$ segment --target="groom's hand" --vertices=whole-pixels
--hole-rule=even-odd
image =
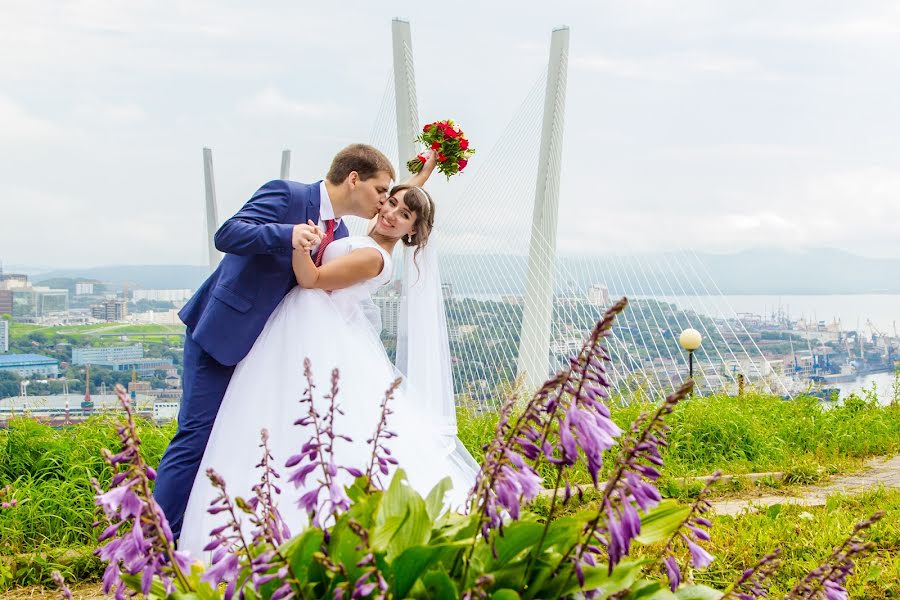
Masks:
[[[310,220],[307,224],[298,224],[294,226],[292,237],[292,245],[294,249],[301,249],[308,252],[312,246],[319,244],[323,236],[322,230]]]

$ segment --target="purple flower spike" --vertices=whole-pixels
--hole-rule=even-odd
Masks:
[[[393,438],[396,434],[386,429],[388,417],[393,413],[389,405],[392,400],[397,389],[401,383],[401,378],[396,378],[389,387],[384,394],[380,408],[380,417],[374,435],[367,440],[367,444],[373,446],[369,464],[365,474],[367,488],[383,489],[381,476],[387,476],[390,471],[388,465],[392,464],[396,465],[397,461],[391,456],[391,451],[385,444],[385,440]],[[358,470],[354,469],[350,473],[355,477],[364,476]]]
[[[151,495],[151,483],[155,478],[156,472],[145,463],[140,453],[140,440],[130,403],[124,388],[116,386],[116,393],[126,416],[125,423],[116,429],[122,448],[116,455],[107,450],[102,451],[103,458],[113,469],[111,488],[104,491],[97,480],[92,481],[95,491],[95,504],[102,508],[105,523],[97,522],[95,526],[104,525],[104,530],[98,540],[103,543],[94,553],[107,563],[103,576],[103,590],[107,595],[114,590],[116,598],[124,598],[126,587],[119,573],[141,574],[141,591],[148,591],[154,580],[160,581],[167,592],[173,591],[175,581],[180,583],[182,592],[193,591],[184,574],[189,567],[189,560],[186,555],[175,551],[170,528],[160,508]]]
[[[714,557],[697,544],[691,540],[686,536],[682,535],[682,537],[686,543],[690,551],[692,564],[694,567],[699,569],[706,568],[714,559]]]
[[[307,387],[300,402],[308,405],[308,416],[295,423],[312,429],[310,440],[302,446],[300,454],[290,457],[286,463],[286,467],[295,469],[287,479],[299,488],[304,487],[308,476],[314,471],[319,471],[321,477],[316,486],[302,495],[297,505],[308,513],[312,526],[320,526],[322,522],[321,515],[326,519],[335,518],[349,508],[350,504],[345,492],[336,479],[339,471],[343,470],[353,475],[362,474],[360,470],[353,467],[337,465],[334,460],[334,444],[336,440],[353,441],[334,431],[335,417],[343,414],[337,402],[339,374],[336,368],[332,372],[330,392],[325,397],[329,402],[328,410],[322,416],[315,408],[313,393],[315,386],[312,379],[310,362],[307,358],[304,362],[304,375],[307,381]],[[385,464],[381,470],[387,471]]]
[[[605,545],[607,549],[609,572],[627,555],[632,540],[639,535],[641,526],[637,509],[645,512],[658,504],[661,499],[659,492],[652,483],[660,474],[652,465],[662,464],[658,446],[664,446],[667,430],[664,420],[681,400],[688,396],[693,385],[689,382],[666,398],[665,402],[651,415],[642,415],[634,422],[629,433],[622,442],[617,464],[605,486],[597,514],[587,525],[574,561],[579,562],[594,543]],[[696,563],[706,560],[705,552],[698,548]],[[608,435],[610,431],[597,427]]]
[[[305,484],[307,476],[319,467],[318,463],[310,463],[303,466],[292,473],[288,479],[289,482],[294,483],[295,487],[303,487]],[[290,462],[285,466],[290,467]]]
[[[847,590],[841,585],[833,581],[826,580],[823,584],[826,600],[847,600],[849,596]]]
[[[748,600],[753,600],[767,596],[766,584],[768,579],[780,564],[781,549],[779,548],[772,553],[764,557],[755,565],[745,571],[742,575],[723,596],[721,600],[729,599]]]
[[[673,592],[680,586],[682,578],[681,577],[681,572],[677,560],[672,556],[668,556],[664,559],[664,563],[671,590]]]
[[[51,574],[52,579],[56,585],[60,588],[60,592],[65,600],[72,600],[72,595],[63,578],[63,577],[59,571],[54,570]]]
[[[844,584],[847,577],[854,572],[856,560],[870,552],[874,549],[874,544],[864,542],[861,534],[884,516],[885,512],[879,511],[866,520],[857,524],[848,539],[832,553],[824,563],[806,575],[794,588],[786,598],[791,600],[795,600],[824,597],[828,600],[843,600],[849,597]]]
[[[96,504],[101,507],[108,517],[113,518],[117,516],[123,520],[138,516],[142,510],[142,505],[141,501],[132,488],[136,481],[133,480],[125,485],[114,488],[107,492],[102,494],[98,494],[96,498]]]

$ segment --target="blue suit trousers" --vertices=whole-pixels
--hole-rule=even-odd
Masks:
[[[162,509],[168,521],[175,539],[180,536],[186,505],[217,414],[235,367],[223,365],[216,361],[193,340],[189,328],[185,334],[183,395],[178,417],[178,430],[161,459],[153,493],[155,499]]]

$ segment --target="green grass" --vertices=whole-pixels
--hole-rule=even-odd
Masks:
[[[824,475],[845,471],[867,457],[878,455],[891,455],[900,451],[900,405],[883,406],[859,399],[848,401],[842,406],[826,407],[814,398],[799,397],[791,401],[763,394],[748,394],[740,398],[721,395],[693,398],[681,404],[667,420],[671,428],[668,449],[663,452],[666,477],[706,476],[718,469],[730,474],[776,471],[785,472],[789,483],[814,483]],[[461,412],[458,420],[460,438],[479,460],[482,456],[481,447],[493,437],[497,417],[493,414],[474,417]],[[612,417],[620,427],[626,428],[639,413],[653,409],[649,404],[612,408]],[[589,482],[584,470],[577,472],[579,484]]]
[[[9,322],[9,335],[10,341],[14,341],[34,331],[45,329],[48,329],[44,326],[20,323],[16,322]]]
[[[900,405],[881,407],[872,402],[852,401],[841,407],[824,408],[813,399],[801,398],[789,402],[770,396],[752,394],[739,398],[720,396],[694,398],[679,406],[668,422],[671,426],[662,489],[667,491],[673,478],[709,474],[718,468],[727,473],[784,471],[790,484],[816,483],[824,474],[839,472],[869,456],[896,454],[900,448]],[[96,518],[91,477],[107,483],[111,474],[100,455],[101,448],[117,449],[114,418],[96,417],[82,425],[57,430],[22,418],[13,422],[9,430],[0,430],[0,487],[11,484],[19,506],[0,512],[0,587],[45,582],[51,569],[63,567],[77,581],[97,577],[101,564],[89,555],[98,532],[90,526]],[[773,521],[735,520],[733,533],[719,533],[721,562],[706,576],[729,577],[754,557],[779,542],[799,544],[798,532],[812,532],[813,521],[793,518],[793,508],[786,507]],[[895,513],[900,500],[896,492],[864,496],[862,500],[841,499],[833,513],[822,513],[821,538],[806,540],[809,561],[827,554],[829,543],[882,502]],[[497,416],[459,414],[460,438],[479,460],[482,446],[492,438]],[[144,457],[155,467],[175,429],[174,423],[161,428],[148,423],[140,423]],[[875,581],[886,577],[898,585],[896,528],[884,532],[885,551],[890,553]],[[624,428],[641,411],[651,408],[645,405],[613,408],[613,418]],[[729,532],[733,522],[725,518],[720,531]],[[581,483],[589,481],[584,471],[575,471]],[[731,486],[736,492],[743,483],[737,480]],[[674,496],[688,497],[692,494],[669,493]]]
[[[0,511],[0,590],[4,580],[12,578],[19,584],[38,583],[47,579],[50,569],[40,565],[67,565],[82,576],[95,575],[100,563],[85,554],[84,549],[94,543],[98,532],[91,525],[96,519],[91,479],[96,478],[106,485],[112,474],[100,455],[101,448],[118,449],[115,418],[100,416],[80,425],[57,430],[27,419],[15,419],[8,430],[0,430],[0,487],[10,484],[18,504],[14,509]],[[150,423],[140,423],[143,454],[153,466],[157,464],[169,440],[174,433],[174,424],[161,429]],[[19,555],[28,555],[25,560],[13,558]]]
[[[184,325],[102,323],[60,326],[46,326],[18,323],[12,322],[10,326],[10,341],[15,342],[34,334],[38,334],[39,338],[46,342],[55,342],[64,340],[75,341],[95,338],[102,334],[130,335],[141,334],[155,334],[164,335],[181,334],[184,330]]]
[[[885,517],[869,531],[868,537],[877,546],[877,552],[861,561],[847,585],[850,598],[894,598],[900,595],[900,491],[875,490],[853,497],[838,495],[830,497],[825,507],[805,507],[787,504],[775,505],[754,514],[744,514],[737,517],[715,517],[712,532],[712,544],[709,549],[718,558],[709,568],[694,575],[696,583],[721,586],[738,579],[742,571],[779,545],[783,552],[783,562],[773,579],[771,597],[780,597],[791,589],[801,577],[821,563],[824,558],[850,534],[855,524],[879,510],[887,511]]]
[[[710,543],[704,546],[717,559],[704,571],[687,571],[695,583],[725,588],[740,577],[741,573],[778,547],[782,549],[782,564],[771,581],[770,598],[783,597],[806,573],[815,568],[852,532],[854,525],[880,510],[885,511],[885,516],[868,531],[867,536],[876,546],[876,552],[861,560],[847,587],[850,598],[895,598],[900,596],[900,490],[875,489],[855,496],[835,495],[829,497],[825,506],[811,507],[788,504],[777,504],[735,516],[713,516]],[[598,493],[591,490],[580,503],[574,497],[562,514],[595,509]],[[648,547],[637,546],[632,557],[657,558],[662,548],[661,544]],[[687,551],[681,547],[676,554],[683,566],[689,562]],[[537,511],[546,515],[550,502],[542,498]]]

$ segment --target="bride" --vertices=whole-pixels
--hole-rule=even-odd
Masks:
[[[323,412],[332,369],[339,370],[339,391],[336,400],[343,413],[335,415],[334,432],[351,437],[352,442],[334,441],[335,464],[365,470],[372,449],[367,443],[380,419],[380,406],[385,392],[400,373],[405,380],[390,402],[387,428],[398,435],[386,442],[412,487],[424,496],[442,479],[449,476],[454,486],[444,499],[452,507],[462,506],[479,467],[457,438],[446,323],[436,255],[428,240],[434,221],[435,205],[429,194],[420,187],[403,184],[393,187],[368,236],[353,236],[326,243],[321,266],[317,267],[307,250],[296,249],[292,261],[298,285],[290,292],[272,314],[248,355],[237,365],[211,433],[188,503],[178,547],[201,557],[211,530],[225,523],[225,514],[209,515],[206,510],[217,493],[204,473],[211,467],[222,476],[231,495],[247,496],[259,479],[260,431],[267,428],[274,465],[282,466],[310,438],[311,430],[293,424],[309,410],[299,403],[308,385],[303,373],[304,359],[309,358],[316,386],[313,393],[319,413]],[[405,247],[403,289],[398,327],[397,366],[392,365],[380,340],[380,314],[370,295],[393,279],[392,252],[399,240]],[[301,488],[283,485],[278,509],[294,532],[307,520],[305,511],[298,507],[298,499],[317,484],[315,471]],[[344,485],[352,480],[341,471]]]

